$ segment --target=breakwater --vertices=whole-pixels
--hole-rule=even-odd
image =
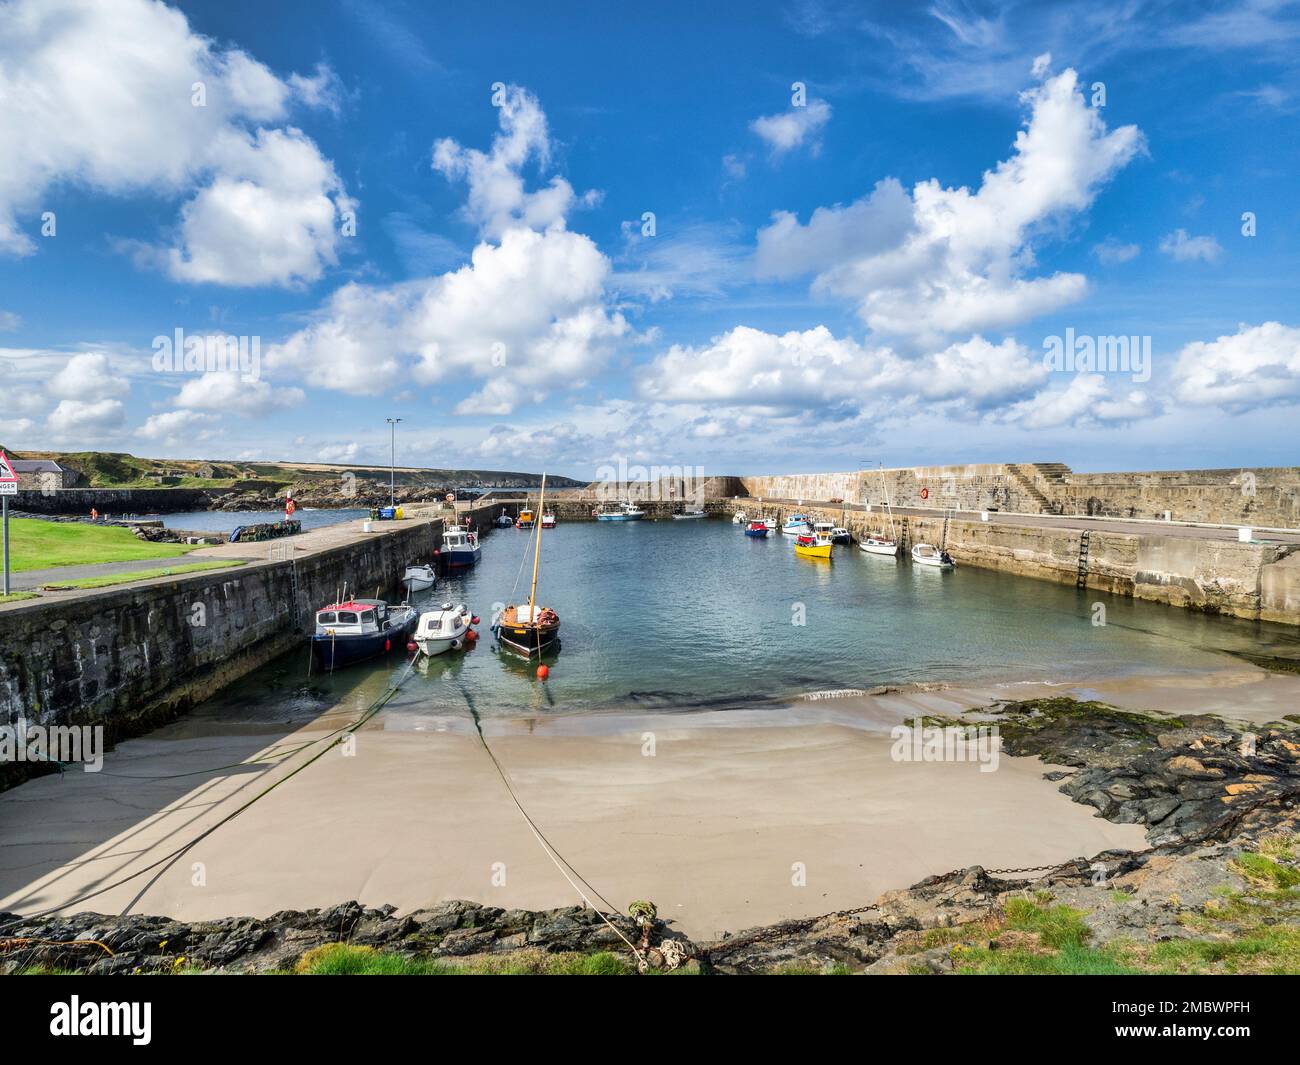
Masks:
[[[344,586],[360,595],[394,593],[405,565],[429,561],[442,536],[442,520],[435,517],[376,525],[376,531],[318,550],[296,546],[294,537],[273,546],[285,559],[250,562],[237,569],[183,575],[61,597],[8,604],[0,609],[0,720],[26,719],[32,725],[103,725],[109,742],[141,733],[185,712],[191,706],[299,643],[310,629],[314,609],[335,597]]]
[[[785,519],[796,512],[846,526],[857,540],[867,535],[898,534],[904,553],[917,543],[944,544],[960,565],[977,566],[1207,612],[1254,620],[1300,625],[1300,549],[1297,545],[1197,538],[1168,534],[1134,533],[1010,524],[945,517],[941,514],[896,516],[892,522],[884,511],[845,511],[833,506],[766,504],[747,499],[737,506],[749,515]]]

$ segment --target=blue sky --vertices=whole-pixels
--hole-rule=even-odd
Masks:
[[[389,417],[401,417],[398,462],[593,474],[610,460],[741,473],[980,461],[1063,461],[1080,470],[1293,464],[1300,367],[1298,163],[1300,4],[841,4],[471,5],[343,2],[246,4],[7,0],[0,6],[0,357],[10,384],[0,441],[15,450],[96,448],[159,456],[387,462]],[[158,369],[153,338],[243,336],[261,352],[256,367]],[[1045,366],[1045,342],[1071,336],[1149,338],[1150,366]]]

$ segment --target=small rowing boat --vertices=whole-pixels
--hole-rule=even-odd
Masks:
[[[429,564],[409,566],[405,569],[401,583],[411,593],[422,591],[432,588],[436,582],[436,574],[433,566]]]

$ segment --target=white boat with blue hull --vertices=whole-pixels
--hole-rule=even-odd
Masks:
[[[782,534],[788,536],[809,536],[813,534],[813,528],[812,523],[806,515],[797,514],[790,517],[782,527]]]
[[[402,581],[403,586],[411,593],[423,591],[433,588],[436,582],[436,574],[433,566],[429,564],[406,566]]]
[[[476,565],[482,555],[477,533],[459,526],[451,526],[444,531],[441,552],[442,557],[449,568],[462,568]]]
[[[600,508],[594,513],[597,521],[633,521],[640,520],[645,516],[645,512],[639,509],[629,501],[623,500]]]

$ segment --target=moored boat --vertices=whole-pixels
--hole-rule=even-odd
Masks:
[[[432,657],[450,650],[459,650],[472,644],[476,635],[470,626],[479,619],[471,615],[464,603],[454,606],[450,603],[443,603],[440,609],[421,613],[416,627],[414,639],[419,649],[424,655]]]
[[[414,607],[405,604],[393,605],[377,599],[353,599],[321,607],[315,614],[315,630],[311,638],[313,658],[321,668],[329,670],[369,659],[406,645],[418,619],[418,613]]]
[[[645,513],[629,501],[625,500],[604,505],[595,512],[596,521],[633,521],[642,519]]]
[[[828,562],[832,557],[832,544],[829,539],[815,535],[807,534],[797,536],[794,545],[795,553],[802,557],[827,560]]]
[[[775,519],[767,518],[769,519],[764,519],[763,524],[770,532],[777,531],[778,527],[778,523]]]
[[[863,552],[878,555],[896,557],[899,551],[899,545],[893,538],[882,536],[871,535],[859,540],[859,547]]]
[[[542,514],[541,523],[541,527],[544,529],[552,529],[556,528],[557,524],[556,516],[552,513]]]
[[[436,574],[433,566],[429,564],[406,566],[401,583],[410,592],[414,593],[432,588],[436,582]]]
[[[745,535],[749,537],[764,538],[769,534],[770,530],[764,522],[760,521],[753,521],[748,524],[744,531]]]
[[[534,531],[534,563],[528,604],[509,604],[493,619],[492,632],[503,649],[530,659],[535,656],[539,658],[558,646],[560,619],[556,610],[538,604],[536,597],[540,564],[541,528]],[[545,477],[543,473],[539,503],[539,510],[544,507]]]
[[[737,512],[732,515],[732,524],[739,524],[743,525],[748,523],[748,518],[744,512]]]
[[[955,562],[946,551],[928,544],[922,543],[914,546],[911,552],[913,562],[922,566],[950,570],[955,568]]]
[[[852,541],[852,537],[848,528],[836,526],[831,529],[830,538],[834,544],[850,544]]]
[[[503,508],[501,512],[493,523],[495,527],[502,528],[510,527],[515,524],[515,520],[510,517]]]
[[[797,514],[790,517],[782,527],[782,535],[793,536],[812,535],[813,529],[810,521],[805,515]]]
[[[535,512],[528,508],[520,509],[518,517],[515,523],[516,527],[520,529],[533,529],[535,522]]]
[[[441,552],[449,568],[461,568],[475,565],[481,557],[481,549],[477,534],[471,530],[458,526],[454,526],[444,530]]]
[[[675,513],[671,516],[673,520],[685,520],[702,519],[707,516],[705,510],[698,508],[686,510]]]

